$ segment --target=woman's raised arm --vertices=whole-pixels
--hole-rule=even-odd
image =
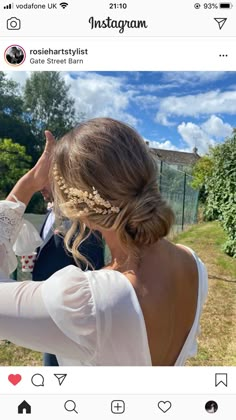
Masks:
[[[51,161],[53,155],[55,144],[55,140],[51,132],[45,131],[46,143],[44,151],[42,155],[34,167],[18,181],[6,199],[7,200],[0,201],[0,276],[9,277],[10,273],[14,271],[17,265],[17,261],[12,248],[23,225],[23,214],[27,205],[34,193],[42,189],[48,182],[48,178]],[[35,243],[35,248],[39,245],[37,241]]]
[[[40,158],[34,167],[21,178],[16,184],[6,199],[6,200],[11,201],[15,201],[14,195],[18,200],[22,202],[27,206],[31,198],[35,192],[39,191],[45,187],[48,183],[48,178],[50,166],[56,142],[54,137],[50,131],[45,131],[46,143],[44,151]]]

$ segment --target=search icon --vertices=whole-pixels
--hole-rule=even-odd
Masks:
[[[75,411],[78,415],[78,412],[76,410],[76,405],[75,401],[71,400],[67,400],[64,405],[65,410],[69,412]]]
[[[31,379],[32,384],[37,387],[44,386],[44,377],[40,374],[34,374]]]

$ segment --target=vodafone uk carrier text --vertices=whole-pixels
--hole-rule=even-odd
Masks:
[[[83,49],[79,48],[73,49],[50,49],[52,48],[47,49],[41,48],[43,49],[36,49],[30,50],[30,63],[33,64],[79,64],[83,62],[82,58],[78,58],[78,56],[88,56],[88,48]],[[63,59],[62,56],[66,56]]]

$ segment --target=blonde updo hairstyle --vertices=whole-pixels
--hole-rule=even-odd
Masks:
[[[57,144],[52,168],[56,167],[58,174],[67,186],[91,193],[93,186],[102,199],[109,201],[111,205],[120,209],[118,213],[103,214],[97,213],[85,203],[74,204],[68,199],[68,195],[55,178],[55,169],[51,173],[55,202],[55,211],[72,221],[72,225],[65,237],[65,245],[77,261],[89,262],[78,252],[78,247],[84,238],[86,230],[84,225],[95,226],[99,229],[116,231],[122,246],[129,255],[139,258],[143,250],[168,234],[173,223],[174,217],[173,212],[160,195],[157,181],[158,177],[156,161],[145,142],[134,129],[125,124],[110,118],[96,118],[83,123],[64,136]],[[78,214],[87,207],[86,218]],[[78,225],[80,226],[80,234],[76,236]]]

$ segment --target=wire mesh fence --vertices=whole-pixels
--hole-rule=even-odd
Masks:
[[[162,195],[170,205],[174,211],[175,215],[175,224],[173,228],[174,232],[178,232],[182,230],[187,226],[191,225],[197,222],[198,200],[199,195],[199,191],[193,188],[191,185],[193,177],[185,172],[176,169],[166,163],[162,161],[158,161],[158,165],[159,171],[158,179],[160,191]]]
[[[163,197],[170,205],[174,211],[175,215],[175,223],[173,229],[173,233],[176,233],[197,222],[198,200],[199,192],[191,187],[192,177],[185,172],[180,171],[174,168],[162,161],[157,161],[158,165],[158,182],[160,191]],[[46,215],[25,214],[25,218],[31,222],[39,231]],[[31,274],[22,272],[20,259],[18,259],[18,266],[16,271],[13,275],[13,278],[20,280],[27,280],[31,279]],[[105,261],[109,261],[109,251],[105,246]]]

